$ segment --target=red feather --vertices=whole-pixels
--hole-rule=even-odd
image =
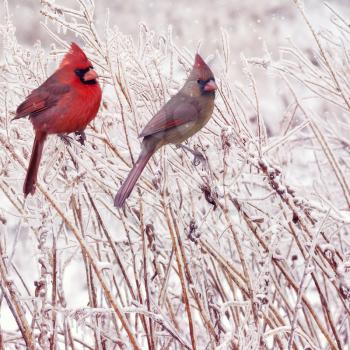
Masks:
[[[38,169],[45,139],[48,134],[62,134],[74,132],[83,132],[88,123],[96,116],[100,105],[102,94],[101,89],[97,81],[92,80],[92,83],[86,81],[92,77],[97,77],[96,73],[92,69],[91,64],[85,54],[76,43],[72,43],[69,51],[63,59],[57,71],[51,76],[40,86],[36,89],[18,106],[15,119],[21,118],[28,115],[34,127],[36,136],[34,141],[32,154],[24,186],[24,194],[34,193]],[[86,75],[87,79],[84,79],[85,70],[90,73]],[[84,70],[79,76],[77,70]]]
[[[38,88],[32,91],[32,92],[26,99],[23,103],[19,105],[16,112],[16,117],[13,119],[18,119],[26,116],[32,113],[31,117],[32,117],[41,112],[56,105],[62,96],[67,93],[70,89],[69,85],[63,84],[59,82],[59,77],[56,76],[60,75],[56,72],[48,79]]]
[[[59,67],[59,68],[63,68],[65,66],[69,65],[75,67],[75,69],[80,68],[86,68],[90,66],[91,66],[91,62],[90,62],[85,54],[82,50],[76,43],[72,42],[70,48],[68,52],[64,57]]]

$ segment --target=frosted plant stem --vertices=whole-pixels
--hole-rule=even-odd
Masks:
[[[343,192],[349,209],[350,209],[350,189],[345,176],[336,158],[334,153],[328,143],[324,135],[319,128],[315,122],[311,119],[310,126],[321,146],[326,156],[329,161],[336,176],[339,182]]]
[[[56,308],[57,298],[57,280],[58,274],[57,259],[57,255],[56,238],[54,234],[53,236],[52,253],[52,290],[51,303],[53,308],[52,315],[52,334],[50,340],[50,350],[55,350],[57,347],[57,313],[55,309]]]
[[[327,66],[335,84],[343,99],[347,107],[348,111],[350,111],[350,101],[338,79],[337,75],[326,52],[323,47],[319,38],[316,33],[303,8],[300,3],[300,0],[293,0],[297,6],[297,7],[305,21],[315,40],[319,48],[321,54]]]
[[[262,148],[266,146],[267,139],[267,135],[266,128],[264,121],[261,114],[260,105],[257,90],[256,82],[253,75],[250,70],[249,67],[246,57],[242,54],[241,56],[241,60],[242,60],[245,68],[245,72],[251,84],[254,95],[256,115],[257,119],[258,133],[258,144],[259,154],[262,155]]]
[[[176,218],[173,211],[170,206],[170,214],[171,214],[175,230],[175,232],[179,246],[183,263],[188,284],[189,285],[199,310],[204,323],[209,333],[214,338],[216,343],[219,343],[219,338],[215,331],[213,326],[210,321],[209,317],[206,313],[205,309],[199,294],[195,287],[194,281],[191,272],[189,268],[189,263],[187,260],[185,253],[178,226],[176,222]]]
[[[148,253],[146,243],[145,233],[144,220],[144,215],[142,201],[140,196],[139,204],[140,210],[140,229],[142,240],[143,265],[144,289],[145,287],[147,311],[151,312],[151,298],[149,286],[148,265]],[[154,326],[151,319],[149,319],[149,323],[147,329],[146,327],[146,332],[148,344],[149,349],[151,350],[155,349],[155,343]]]
[[[304,292],[306,278],[310,274],[311,262],[313,257],[320,233],[329,216],[330,210],[332,209],[328,209],[328,210],[311,242],[311,246],[308,252],[308,256],[304,264],[304,269],[299,287],[298,288],[297,298],[293,318],[291,324],[291,330],[290,337],[288,343],[288,350],[291,350],[292,345],[298,317],[298,312],[301,305],[300,303]]]
[[[115,244],[112,239],[111,235],[108,230],[105,224],[95,203],[93,200],[89,190],[86,184],[84,184],[84,187],[91,205],[95,213],[96,217],[98,221],[101,226],[102,230],[108,241],[109,245],[112,250],[114,256],[120,268],[129,290],[133,299],[136,300],[136,295],[135,293],[129,277],[127,274],[126,269],[118,252]]]
[[[25,342],[28,350],[36,350],[34,336],[30,327],[25,317],[23,308],[18,297],[17,293],[14,288],[13,282],[7,276],[5,264],[4,264],[2,252],[0,250],[0,287],[15,320],[19,328]]]
[[[106,298],[111,305],[122,324],[125,330],[134,349],[137,350],[141,349],[137,342],[136,338],[129,325],[124,315],[117,302],[113,297],[111,292],[101,270],[98,267],[96,263],[96,259],[94,255],[77,229],[71,222],[48,192],[38,183],[37,186],[39,190],[40,190],[62,219],[63,221],[73,234],[77,240],[83,252],[86,256],[90,262],[94,270],[104,292]],[[24,162],[15,152],[12,145],[7,142],[3,135],[0,135],[0,142],[11,154],[14,159],[26,170]]]
[[[196,349],[196,338],[194,333],[194,329],[192,315],[190,307],[188,294],[187,287],[185,279],[184,272],[183,262],[181,258],[181,253],[180,253],[178,244],[171,220],[171,215],[169,215],[169,211],[171,211],[171,207],[169,203],[170,208],[169,209],[166,207],[164,202],[162,202],[164,213],[166,217],[169,230],[177,262],[179,275],[181,283],[182,289],[182,294],[183,298],[188,319],[192,348],[194,350]]]
[[[225,208],[221,207],[225,217],[226,221],[229,226],[229,230],[231,231],[240,260],[243,270],[247,286],[253,314],[256,330],[258,333],[259,339],[261,335],[260,332],[259,320],[256,305],[254,301],[254,291],[252,285],[250,273],[247,266],[246,261],[241,245],[237,236],[237,232],[234,231],[233,226],[227,211]],[[265,345],[259,344],[263,348],[265,348]]]
[[[336,176],[344,194],[347,204],[350,209],[350,188],[348,184],[345,176],[334,154],[325,137],[311,116],[307,112],[304,108],[296,94],[294,90],[287,79],[283,76],[284,79],[290,91],[294,97],[297,104],[302,112],[309,122],[309,124],[315,136],[319,142]]]
[[[303,302],[322,333],[327,340],[332,350],[334,350],[337,348],[325,326],[322,324],[318,316],[318,313],[313,308],[311,302],[307,299],[305,295],[301,294],[301,297]],[[268,253],[269,249],[266,243],[261,237],[261,233],[258,225],[257,225],[251,221],[248,215],[243,212],[243,217],[248,227],[251,231],[256,237],[264,249],[265,249]],[[287,270],[284,264],[277,260],[274,263],[277,269],[279,269],[288,282],[297,293],[299,289],[296,282]],[[301,221],[303,229],[307,231],[307,227],[304,221]],[[237,201],[235,205],[240,209],[242,213],[242,209]],[[308,230],[308,237],[312,239],[312,236]],[[296,208],[290,208],[295,212]]]

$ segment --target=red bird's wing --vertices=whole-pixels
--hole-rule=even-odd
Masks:
[[[143,137],[148,136],[154,134],[158,132],[165,131],[171,128],[183,125],[189,122],[194,121],[198,118],[199,114],[199,110],[195,105],[188,102],[182,101],[177,101],[175,96],[174,100],[170,100],[148,123],[144,128],[139,137]]]
[[[16,111],[16,115],[13,120],[21,118],[26,116],[30,114],[34,117],[35,116],[43,111],[56,105],[63,95],[67,93],[70,89],[69,85],[63,84],[58,81],[55,74],[48,79],[39,87],[31,92],[26,98],[24,102],[19,105]]]

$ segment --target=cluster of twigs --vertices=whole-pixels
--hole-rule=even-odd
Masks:
[[[330,7],[334,32],[317,33],[298,1],[297,6],[315,40],[312,58],[295,47],[283,48],[280,60],[241,57],[248,83],[247,90],[233,84],[229,78],[232,60],[227,33],[222,31],[222,49],[216,60],[215,72],[219,87],[213,119],[204,130],[190,140],[188,145],[203,153],[205,160],[195,167],[186,151],[167,146],[152,158],[124,210],[113,208],[113,198],[139,150],[138,132],[166,100],[178,89],[191,66],[193,54],[175,46],[170,29],[167,36],[159,36],[141,24],[137,43],[113,27],[107,12],[104,33],[99,34],[94,25],[94,1],[77,0],[73,8],[66,8],[47,0],[42,0],[43,25],[54,40],[49,56],[38,44],[28,51],[17,42],[5,1],[5,19],[0,31],[4,48],[4,61],[0,68],[0,181],[1,195],[0,218],[0,348],[91,349],[346,349],[349,342],[350,281],[349,254],[350,193],[348,181],[350,170],[348,133],[350,109],[350,24]],[[27,120],[11,123],[12,113],[27,94],[46,79],[69,44],[63,39],[66,32],[76,34],[99,73],[104,95],[100,112],[87,131],[87,146],[74,142],[70,148],[53,136],[46,145],[37,193],[25,201],[21,189],[34,134]],[[287,104],[277,134],[269,137],[260,106],[259,93],[254,77],[255,66],[273,73],[283,86],[282,97]]]

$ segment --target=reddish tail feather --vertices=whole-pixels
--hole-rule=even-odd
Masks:
[[[146,151],[142,151],[137,161],[119,190],[115,197],[114,204],[115,207],[119,208],[123,207],[126,200],[129,196],[142,172],[152,155],[153,155],[154,151],[153,149]]]
[[[33,145],[31,156],[27,172],[23,188],[23,191],[26,198],[29,193],[34,195],[37,179],[38,169],[42,155],[43,147],[46,138],[46,134],[36,134],[35,139]]]

